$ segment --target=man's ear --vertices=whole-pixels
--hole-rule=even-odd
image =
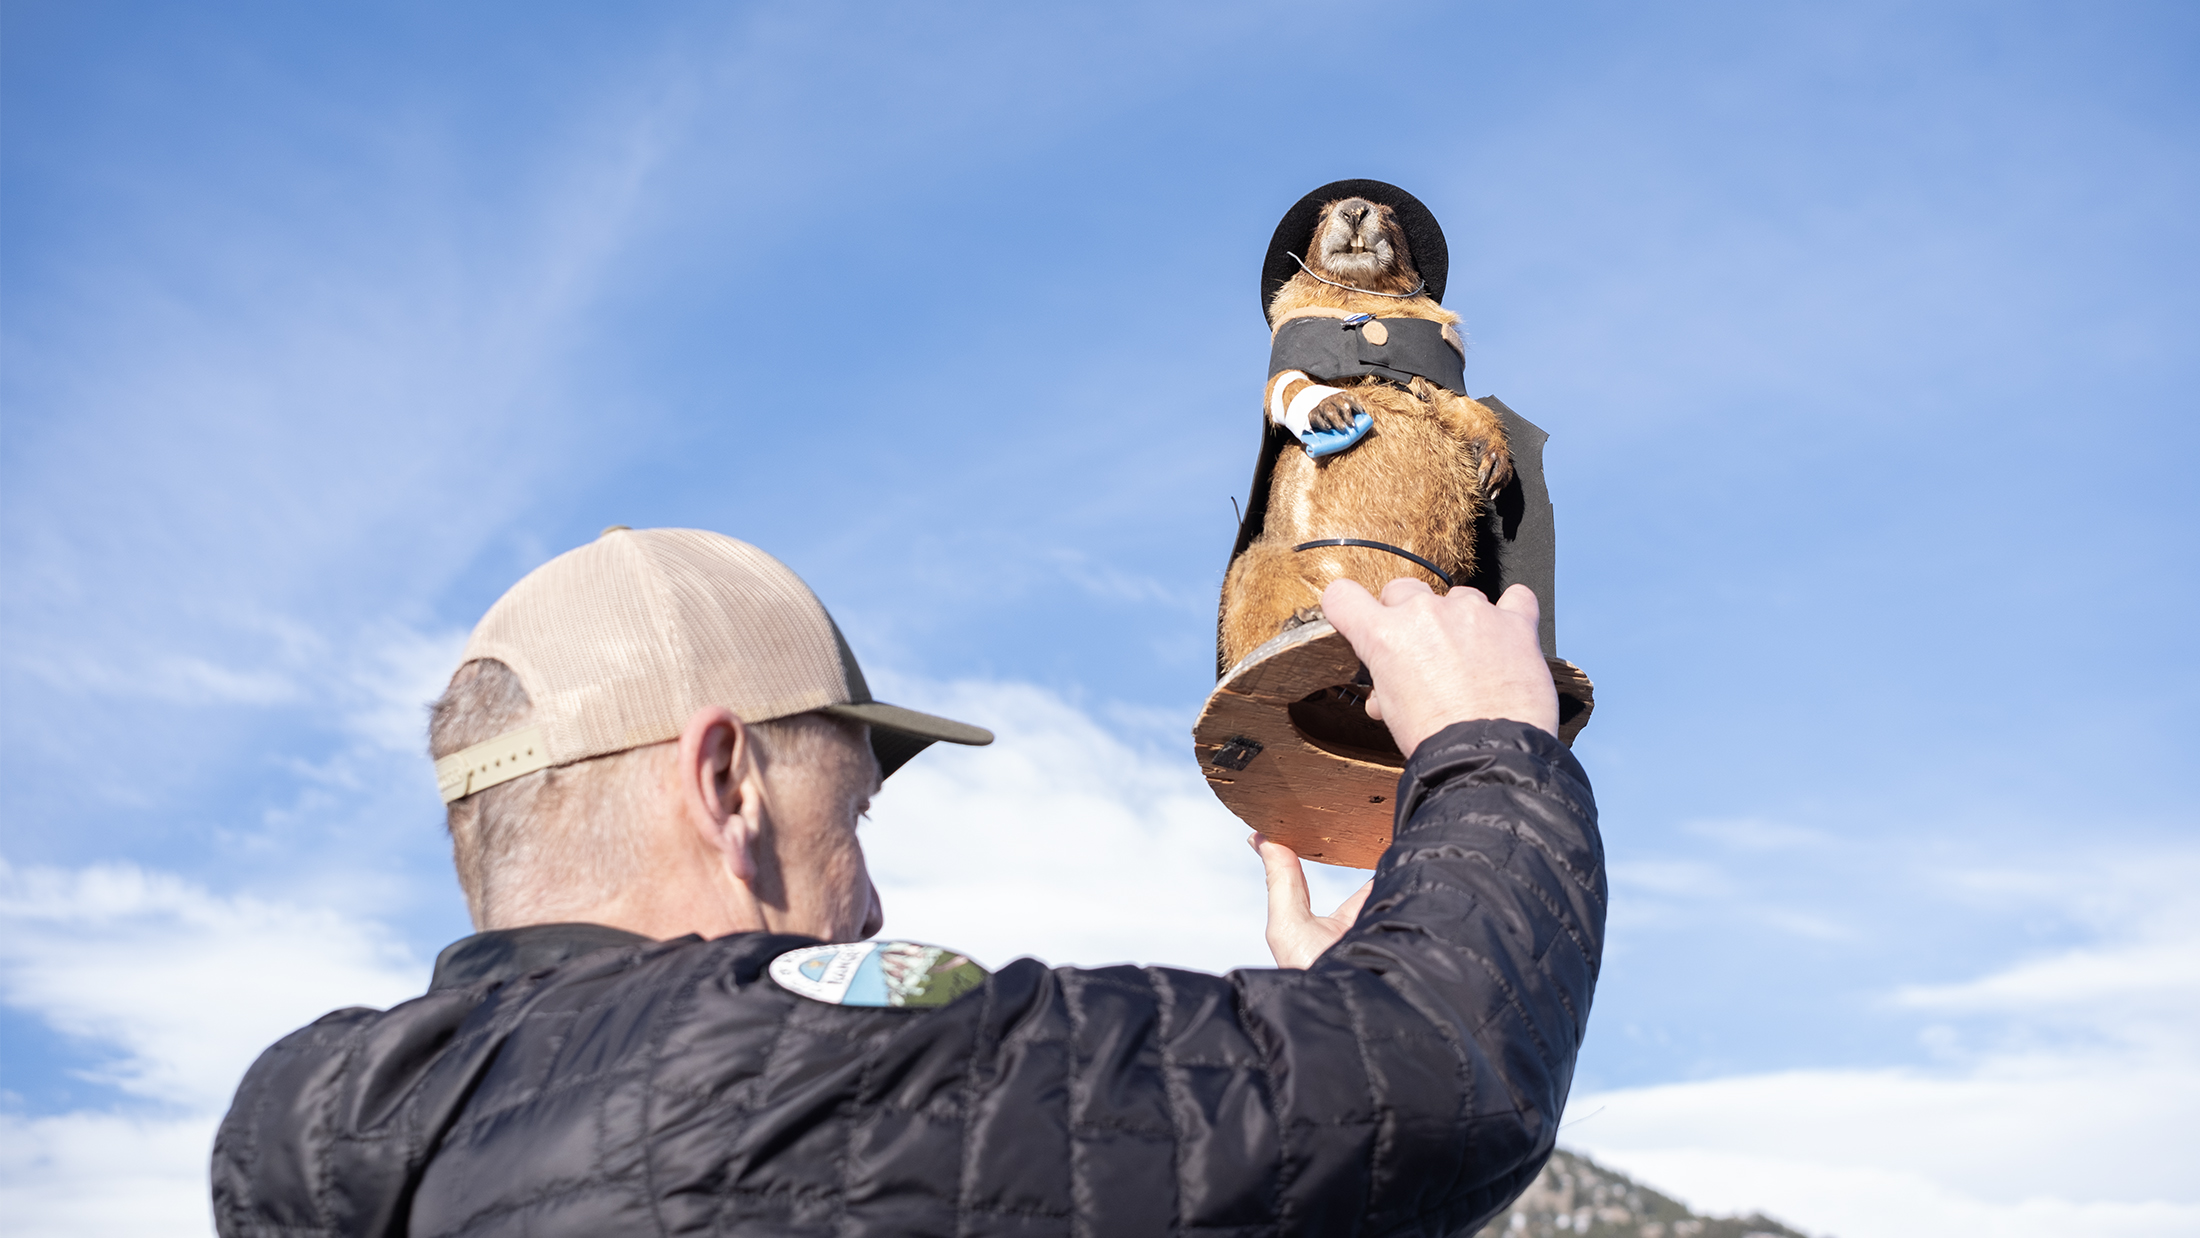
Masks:
[[[723,854],[732,874],[745,882],[754,880],[756,871],[751,849],[755,813],[745,811],[750,805],[753,749],[747,727],[725,707],[707,705],[692,716],[681,734],[675,774],[677,796],[681,811],[708,849]]]

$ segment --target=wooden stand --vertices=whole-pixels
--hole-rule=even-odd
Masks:
[[[1364,713],[1370,678],[1343,636],[1324,620],[1277,635],[1230,669],[1207,702],[1194,729],[1195,751],[1209,785],[1223,803],[1248,824],[1311,861],[1373,869],[1392,838],[1397,783],[1405,761],[1384,726]],[[1571,744],[1593,711],[1593,687],[1578,667],[1553,657],[1549,659],[1561,699],[1560,738]]]
[[[1211,788],[1226,806],[1254,828],[1314,861],[1373,869],[1391,840],[1397,784],[1404,761],[1384,725],[1366,717],[1364,706],[1370,680],[1346,641],[1324,620],[1281,633],[1223,672],[1194,729],[1195,753]],[[1479,589],[1494,603],[1513,582],[1529,585],[1540,601],[1539,639],[1560,696],[1560,738],[1570,745],[1594,708],[1593,686],[1580,669],[1556,656],[1556,532],[1541,460],[1548,435],[1492,395],[1480,400],[1500,416],[1513,455],[1514,477],[1491,501],[1477,532],[1476,573],[1460,585]],[[1264,424],[1262,446],[1232,560],[1263,532],[1273,458],[1288,436]]]

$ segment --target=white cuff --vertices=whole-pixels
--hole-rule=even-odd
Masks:
[[[1268,413],[1272,420],[1302,437],[1310,432],[1309,414],[1313,407],[1332,395],[1341,394],[1340,389],[1315,384],[1301,371],[1287,371],[1277,377],[1271,388],[1271,396]],[[1283,407],[1282,394],[1295,381],[1307,381],[1307,385],[1290,400],[1288,407]]]

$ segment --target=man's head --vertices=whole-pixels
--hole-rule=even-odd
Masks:
[[[433,707],[429,738],[446,800],[459,876],[478,928],[500,928],[573,919],[605,923],[658,937],[770,929],[843,940],[876,932],[882,919],[854,831],[881,779],[933,740],[989,743],[988,732],[872,700],[851,652],[821,605],[789,570],[757,549],[719,535],[687,530],[613,531],[531,573],[496,604],[476,629],[446,693]]]

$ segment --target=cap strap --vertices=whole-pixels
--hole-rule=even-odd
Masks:
[[[513,731],[439,759],[435,763],[440,794],[445,803],[450,803],[487,788],[553,765],[540,726],[531,726]]]

